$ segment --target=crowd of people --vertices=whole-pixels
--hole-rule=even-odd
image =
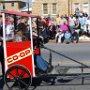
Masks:
[[[38,17],[38,22],[36,18],[33,18],[32,21],[32,27],[33,31],[35,31],[36,33],[37,29],[38,29],[40,37],[41,38],[43,43],[45,43],[49,41],[50,40],[56,40],[56,43],[68,43],[73,42],[71,43],[75,42],[78,43],[79,39],[79,38],[81,35],[85,35],[89,37],[90,37],[90,18],[87,14],[83,13],[78,14],[80,15],[73,14],[75,15],[71,14],[70,16],[64,15],[59,16],[58,14],[56,18],[46,17]],[[11,37],[12,39],[14,36],[14,40],[17,41],[22,41],[21,39],[25,40],[26,38],[24,36],[30,37],[28,36],[29,30],[29,25],[28,27],[29,20],[27,18],[23,17],[19,18],[18,16],[17,21],[17,25],[15,25],[14,20],[15,19],[11,16],[6,16],[5,23],[6,21],[6,34],[7,38]],[[0,18],[0,37],[2,34],[2,23]],[[14,30],[15,29],[17,30]]]
[[[90,37],[90,18],[87,14],[81,13],[79,15],[75,15],[71,14],[70,16],[64,15],[59,16],[58,14],[56,18],[44,17],[39,17],[38,20],[38,27],[40,36],[42,36],[43,40],[44,43],[51,39],[55,39],[56,41],[56,43],[68,43],[73,42],[71,43],[75,42],[78,43],[79,39],[79,38],[81,35],[85,35],[89,37]],[[34,21],[36,20],[33,20],[33,24],[32,24],[35,28],[36,26]]]

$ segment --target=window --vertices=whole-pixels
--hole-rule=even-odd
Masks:
[[[3,3],[3,9],[5,9],[5,3]]]
[[[48,5],[49,4],[45,3],[43,5],[43,14],[48,14]]]
[[[55,14],[56,14],[57,8],[56,7],[56,3],[53,3],[52,6],[52,13]]]
[[[78,3],[74,3],[74,11],[77,9],[81,10],[80,9],[80,4]]]
[[[11,4],[12,8],[14,6],[14,2],[12,2]]]
[[[82,8],[83,6],[83,12],[89,14],[89,4],[87,3],[83,3]]]

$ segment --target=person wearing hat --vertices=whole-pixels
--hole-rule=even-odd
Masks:
[[[58,30],[60,31],[57,31],[55,38],[56,36],[56,43],[63,43],[64,41],[64,34],[62,30]]]

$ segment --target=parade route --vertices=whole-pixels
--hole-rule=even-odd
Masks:
[[[78,77],[75,78],[71,77],[73,78],[68,77],[70,78],[55,77],[54,83],[53,81],[52,83],[53,79],[54,78],[48,78],[47,76],[46,80],[45,80],[41,78],[37,78],[34,83],[34,80],[33,83],[36,87],[33,87],[33,86],[28,89],[29,90],[43,90],[41,89],[46,90],[90,90],[90,77],[86,78],[85,77],[84,85],[82,85],[82,78]],[[83,43],[73,44],[74,43],[68,44],[60,44],[52,43],[49,43],[45,44],[45,47],[47,47],[60,53],[71,58],[80,62],[89,66],[90,66],[90,43],[85,43],[81,44]],[[68,58],[58,55],[52,52],[52,64],[55,65],[60,64],[61,66],[65,65],[64,66],[79,66],[81,65],[77,63],[70,60],[68,60]],[[50,51],[46,50],[43,47],[41,50],[41,54],[44,59],[48,61],[49,61],[49,57]],[[81,72],[81,69],[71,69],[67,72],[70,73],[76,73]],[[90,72],[90,69],[84,69],[84,72]],[[5,86],[7,85],[4,85],[4,89],[2,90],[7,90],[9,89]],[[1,73],[1,69],[0,71]],[[38,79],[38,83],[37,81]]]

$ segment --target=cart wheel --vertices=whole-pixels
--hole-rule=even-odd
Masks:
[[[26,68],[22,66],[16,65],[17,66],[13,66],[8,69],[5,75],[5,82],[7,86],[9,89],[9,90],[13,90],[13,88],[17,88],[19,90],[23,90],[21,89],[27,90],[30,85],[31,85],[32,81],[32,77],[30,73]]]

